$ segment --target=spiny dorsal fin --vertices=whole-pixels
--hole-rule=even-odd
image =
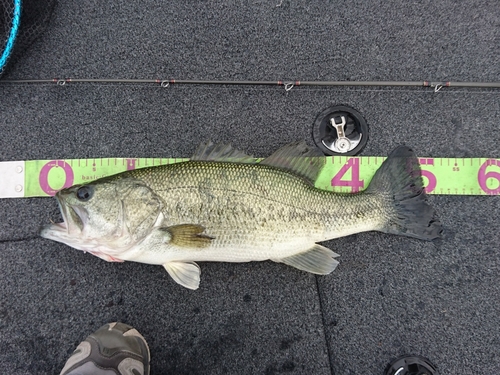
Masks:
[[[283,147],[262,161],[261,164],[285,169],[303,177],[314,183],[325,163],[326,159],[323,153],[317,149],[311,148],[303,141],[290,144]]]
[[[180,247],[197,248],[203,248],[209,246],[211,242],[214,238],[201,233],[206,229],[204,227],[199,225],[193,224],[181,224],[179,225],[172,226],[164,228],[171,235],[170,242],[175,245]]]
[[[215,144],[210,141],[206,143],[201,143],[193,156],[190,160],[203,161],[235,162],[242,163],[247,163],[251,164],[256,162],[254,158],[250,156],[239,150],[235,149],[229,144]]]

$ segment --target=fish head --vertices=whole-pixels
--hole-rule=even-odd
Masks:
[[[122,251],[127,250],[146,236],[163,216],[161,212],[162,204],[158,196],[148,187],[140,182],[127,179],[119,179],[115,180],[104,180],[82,185],[76,185],[59,191],[55,196],[64,221],[45,226],[40,233],[42,237],[64,243],[76,249],[118,257]]]

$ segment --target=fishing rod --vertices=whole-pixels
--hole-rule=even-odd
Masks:
[[[433,88],[436,92],[445,87],[478,88],[500,88],[500,82],[475,82],[429,81],[301,81],[297,80],[283,81],[264,81],[242,80],[184,80],[170,79],[166,80],[156,79],[95,79],[55,78],[53,79],[16,79],[0,80],[0,84],[41,84],[53,83],[61,86],[70,83],[112,83],[135,84],[158,84],[165,88],[171,85],[230,85],[253,86],[283,86],[287,92],[296,87],[300,86],[347,87],[428,87]]]

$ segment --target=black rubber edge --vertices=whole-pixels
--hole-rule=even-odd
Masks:
[[[333,105],[327,108],[318,114],[314,122],[312,130],[312,138],[317,147],[326,155],[343,156],[353,156],[359,154],[363,150],[367,143],[369,136],[369,130],[367,122],[361,113],[357,110],[347,105],[340,104],[342,105]],[[333,117],[335,113],[346,112],[354,120],[356,128],[360,129],[363,135],[359,144],[353,149],[345,153],[338,153],[326,147],[322,142],[324,128],[329,126],[329,119]]]
[[[435,365],[430,362],[430,360],[422,356],[416,355],[406,355],[399,357],[388,364],[384,373],[384,375],[438,375],[437,369]]]

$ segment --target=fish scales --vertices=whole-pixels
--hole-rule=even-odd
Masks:
[[[205,227],[207,235],[212,235],[217,239],[224,237],[225,241],[213,241],[220,245],[231,245],[254,242],[257,247],[277,241],[296,239],[302,237],[313,238],[317,242],[358,232],[361,225],[368,230],[375,230],[383,221],[383,214],[386,210],[383,206],[383,201],[376,196],[359,194],[337,194],[315,188],[311,183],[286,171],[271,167],[254,164],[238,164],[210,162],[187,162],[163,167],[156,171],[142,169],[131,172],[131,176],[143,181],[155,191],[163,200],[166,226],[195,222]],[[231,251],[238,251],[238,247],[234,247]]]

